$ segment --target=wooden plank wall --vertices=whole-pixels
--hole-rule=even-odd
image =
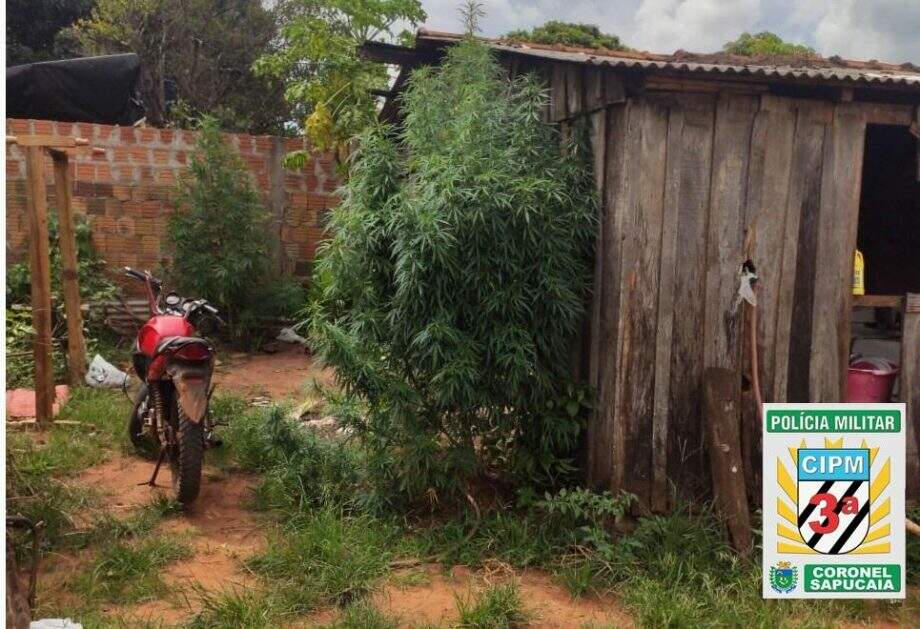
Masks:
[[[690,496],[709,487],[700,404],[700,382],[705,367],[727,367],[736,371],[743,404],[743,451],[750,496],[760,496],[760,427],[750,386],[750,348],[744,310],[736,305],[739,265],[752,258],[760,275],[757,340],[762,388],[765,401],[838,401],[843,399],[850,332],[852,254],[855,244],[866,119],[902,116],[885,106],[784,98],[754,91],[630,91],[629,81],[609,70],[558,63],[544,71],[551,84],[549,117],[564,125],[581,115],[590,116],[594,138],[595,172],[603,210],[599,228],[594,297],[591,307],[587,377],[597,391],[598,409],[588,435],[588,477],[594,487],[630,491],[655,510],[667,509],[672,488]]]

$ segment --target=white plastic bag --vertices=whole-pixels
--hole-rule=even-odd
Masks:
[[[90,386],[98,388],[118,388],[127,387],[129,376],[105,360],[98,354],[96,354],[90,364],[87,372],[85,378],[86,383]]]
[[[299,335],[291,328],[286,327],[281,329],[276,338],[279,341],[290,343],[297,343],[306,346],[308,342],[305,338]]]
[[[62,619],[58,618],[52,618],[50,619],[43,619],[30,622],[30,629],[82,629],[82,624],[73,621],[69,618]]]

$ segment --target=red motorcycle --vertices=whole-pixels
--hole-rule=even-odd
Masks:
[[[125,266],[125,275],[144,282],[152,317],[140,328],[133,357],[134,369],[143,384],[137,394],[129,421],[129,435],[133,444],[140,449],[158,448],[159,454],[152,477],[146,484],[154,486],[162,463],[167,459],[172,472],[172,484],[178,502],[188,505],[199,495],[204,449],[219,445],[220,441],[212,438],[213,425],[208,410],[214,361],[214,350],[210,343],[195,332],[204,318],[209,316],[219,320],[218,311],[203,299],[186,299],[173,292],[163,294],[162,283],[147,271],[141,273]]]

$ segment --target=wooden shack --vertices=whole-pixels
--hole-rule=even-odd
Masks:
[[[920,294],[920,164],[920,67],[821,58],[753,60],[726,56],[599,51],[488,41],[510,73],[537,72],[549,85],[549,118],[565,127],[581,117],[590,121],[597,187],[604,206],[597,241],[595,288],[583,345],[582,374],[597,390],[598,407],[588,433],[586,466],[594,487],[629,490],[655,509],[666,509],[673,489],[691,495],[709,488],[701,399],[701,375],[708,366],[734,370],[742,402],[742,452],[751,495],[759,495],[760,426],[753,397],[748,312],[737,304],[742,262],[752,260],[759,272],[756,342],[764,401],[844,401],[854,330],[854,309],[884,309],[868,315],[868,330],[888,326],[900,353],[899,396],[909,404],[908,486],[911,497],[920,497]],[[363,51],[370,58],[403,66],[382,114],[395,120],[397,95],[412,67],[436,61],[461,36],[420,30],[414,49],[368,42]],[[853,296],[854,252],[858,244],[868,263],[868,295]]]

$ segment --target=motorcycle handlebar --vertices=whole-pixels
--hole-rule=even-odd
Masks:
[[[162,287],[162,282],[147,272],[142,273],[129,267],[124,266],[124,274],[140,281],[146,282],[148,278],[152,286],[158,290]]]

